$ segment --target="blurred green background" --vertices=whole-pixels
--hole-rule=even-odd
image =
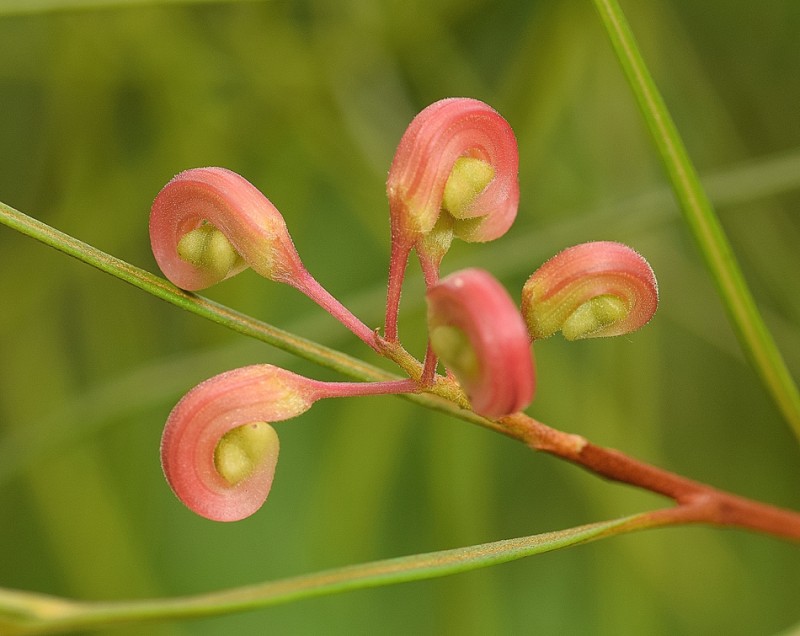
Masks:
[[[172,175],[191,166],[222,165],[244,174],[280,207],[308,269],[370,325],[381,325],[389,243],[384,179],[398,139],[416,111],[444,96],[473,96],[494,105],[513,125],[520,143],[522,200],[517,225],[495,245],[454,245],[444,270],[476,264],[495,272],[516,296],[529,273],[561,247],[591,239],[625,240],[649,259],[659,277],[662,305],[647,329],[621,339],[568,344],[557,338],[537,344],[538,396],[530,412],[545,422],[737,493],[799,509],[799,446],[746,363],[683,223],[597,16],[588,0],[303,1],[175,3],[0,0],[0,200],[123,259],[156,272],[147,237],[148,205]],[[239,524],[216,524],[192,515],[172,496],[161,475],[157,449],[163,422],[180,395],[205,377],[245,363],[271,362],[323,379],[334,375],[186,313],[0,226],[0,585],[93,600],[195,593],[359,562],[559,529],[663,505],[653,496],[606,482],[499,436],[390,397],[329,401],[278,427],[283,449],[272,494],[261,512]],[[696,527],[644,532],[445,579],[359,592],[215,619],[113,631],[117,634],[600,634],[771,634],[800,620],[800,550],[766,536]],[[716,204],[757,298],[795,377],[800,377],[800,46],[800,5],[795,1],[674,0],[624,3],[647,60]],[[248,272],[207,292],[208,297],[379,364],[373,354],[303,296]],[[422,299],[416,279],[404,293],[401,333],[420,355],[424,344]],[[101,11],[74,7],[108,3]]]

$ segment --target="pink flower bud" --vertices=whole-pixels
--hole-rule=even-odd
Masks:
[[[515,304],[501,284],[483,269],[467,269],[447,276],[430,288],[427,294],[428,308],[428,322],[431,346],[446,366],[456,377],[467,394],[476,413],[492,418],[497,418],[522,410],[532,401],[535,388],[535,374],[529,339],[524,322]]]
[[[494,110],[483,102],[466,98],[451,98],[439,101],[427,107],[414,118],[400,141],[387,179],[387,192],[390,205],[392,244],[385,330],[387,341],[397,341],[397,320],[402,284],[410,250],[416,248],[428,288],[437,281],[441,260],[449,248],[453,235],[471,242],[495,240],[507,231],[516,217],[519,196],[517,143],[509,124]]]
[[[220,374],[198,385],[184,396],[169,415],[162,437],[161,462],[167,481],[178,498],[195,513],[215,521],[235,521],[248,517],[261,507],[270,492],[279,451],[278,437],[270,424],[295,417],[307,411],[317,399],[332,397],[408,392],[418,390],[411,380],[373,383],[323,382],[310,379],[270,365],[254,365]]]
[[[466,98],[451,98],[439,101],[427,107],[416,116],[401,139],[390,170],[387,185],[393,231],[414,240],[432,231],[442,212],[452,216],[454,234],[468,241],[486,241],[498,238],[508,230],[516,215],[519,196],[518,179],[518,150],[513,132],[503,117],[483,102]],[[459,184],[448,183],[458,162]],[[448,196],[445,202],[446,188],[449,184]]]
[[[187,393],[171,412],[164,430],[161,447],[162,466],[168,482],[175,493],[184,504],[199,515],[218,521],[232,521],[242,519],[254,513],[264,502],[270,490],[278,454],[278,443],[276,435],[260,449],[248,449],[246,438],[239,452],[244,456],[250,455],[251,471],[244,470],[233,484],[219,471],[217,450],[224,437],[240,427],[257,426],[295,417],[310,408],[315,398],[304,378],[279,368],[267,365],[242,368],[218,375],[202,383]]]
[[[525,283],[522,294],[522,312],[532,339],[546,338],[560,330],[568,340],[626,334],[640,328],[651,319],[658,305],[658,289],[654,273],[645,259],[630,247],[616,242],[590,242],[567,248],[542,265]]]
[[[170,281],[183,289],[194,291],[205,288],[238,273],[248,266],[267,278],[291,284],[303,268],[281,214],[261,192],[241,176],[224,168],[211,167],[186,170],[173,178],[158,194],[152,206],[150,220],[150,233],[152,249],[158,265]]]

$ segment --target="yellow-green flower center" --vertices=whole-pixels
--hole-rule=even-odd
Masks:
[[[574,340],[598,335],[601,330],[625,318],[628,313],[628,307],[624,301],[614,296],[608,295],[602,295],[591,299],[576,309],[564,322],[562,328],[562,334],[568,340]]]
[[[177,251],[180,258],[196,267],[213,272],[220,280],[226,277],[232,268],[240,262],[240,256],[225,235],[212,225],[206,223],[184,235],[177,244]]]
[[[480,364],[475,351],[469,339],[463,330],[453,326],[446,325],[433,328],[430,333],[430,340],[432,348],[448,369],[455,375],[459,382],[465,389],[479,378]]]
[[[457,219],[464,219],[475,200],[494,178],[494,170],[491,164],[481,159],[470,157],[461,157],[456,160],[452,171],[446,183],[443,198],[442,207]]]
[[[250,476],[262,462],[268,456],[277,452],[278,446],[278,438],[275,429],[266,422],[256,422],[237,427],[227,432],[219,441],[214,451],[214,464],[219,474],[231,485],[235,485]]]

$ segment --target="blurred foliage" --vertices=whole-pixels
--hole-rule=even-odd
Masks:
[[[383,182],[397,142],[414,113],[440,97],[460,95],[485,99],[508,118],[520,140],[522,202],[518,223],[504,240],[486,246],[454,246],[446,270],[472,264],[492,269],[515,292],[538,263],[567,245],[590,239],[624,240],[648,257],[660,280],[662,306],[652,325],[619,341],[568,343],[555,339],[537,345],[539,388],[531,413],[545,422],[717,486],[784,506],[800,508],[798,446],[745,362],[670,195],[632,99],[589,1],[293,1],[204,3],[4,1],[0,11],[0,200],[124,259],[157,272],[148,246],[147,217],[152,197],[173,174],[191,166],[222,165],[244,174],[280,207],[308,269],[370,324],[381,325],[389,238]],[[235,366],[267,360],[322,379],[331,374],[205,322],[7,230],[0,230],[0,567],[0,585],[91,599],[178,595],[296,574],[338,565],[552,530],[647,509],[661,503],[652,496],[606,482],[502,438],[388,397],[322,402],[302,418],[279,425],[282,448],[275,487],[265,508],[247,521],[225,526],[197,518],[174,499],[161,476],[157,453],[162,422],[179,396],[204,377]],[[795,546],[744,532],[685,527],[628,536],[456,577],[309,601],[248,614],[151,629],[160,634],[361,633],[765,634],[797,623],[800,554]],[[796,118],[800,95],[800,9],[795,1],[672,0],[625,6],[646,58],[719,210],[755,294],[795,376],[800,375],[800,130]],[[247,273],[208,292],[217,301],[374,361],[369,351],[297,293]],[[401,333],[420,354],[424,343],[419,283],[410,283],[404,297]]]

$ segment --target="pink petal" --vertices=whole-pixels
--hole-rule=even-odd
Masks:
[[[447,276],[427,292],[429,330],[444,326],[451,326],[461,330],[467,336],[478,363],[478,373],[473,377],[466,377],[462,383],[475,412],[490,418],[497,418],[522,410],[532,401],[535,389],[535,373],[529,338],[525,324],[516,306],[502,285],[486,271],[478,269],[467,269]],[[459,377],[460,370],[453,368],[453,372]],[[443,357],[443,361],[448,367],[448,360]]]

